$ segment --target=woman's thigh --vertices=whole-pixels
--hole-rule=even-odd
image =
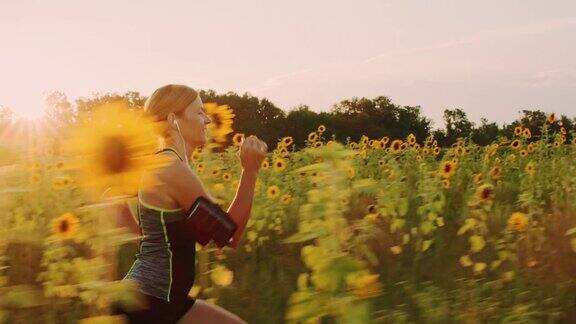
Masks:
[[[194,304],[182,318],[176,323],[181,324],[195,323],[210,324],[214,323],[217,324],[245,324],[246,322],[241,319],[236,315],[229,312],[221,307],[203,301],[198,298],[194,303]]]

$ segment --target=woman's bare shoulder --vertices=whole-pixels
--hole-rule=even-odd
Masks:
[[[172,198],[172,189],[174,186],[178,186],[177,179],[180,179],[186,171],[180,160],[176,159],[165,165],[154,169],[148,170],[142,175],[142,179],[140,187],[140,197],[147,202],[157,205],[158,207],[171,208],[175,208],[177,204],[176,200]]]

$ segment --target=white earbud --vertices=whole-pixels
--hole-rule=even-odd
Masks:
[[[173,121],[173,123],[176,127],[181,138],[182,142],[183,146],[184,144],[183,150],[184,148],[184,156],[187,163],[188,159],[188,158],[185,145],[185,141],[183,137],[182,133],[176,118],[174,116]]]

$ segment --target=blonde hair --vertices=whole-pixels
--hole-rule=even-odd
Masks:
[[[144,111],[154,118],[157,121],[165,121],[170,113],[177,113],[183,110],[196,100],[199,95],[197,91],[185,85],[168,84],[157,89],[147,100],[144,106]]]

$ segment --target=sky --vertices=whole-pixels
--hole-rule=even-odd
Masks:
[[[267,98],[286,111],[304,103],[316,111],[327,111],[338,101],[354,97],[388,96],[396,105],[421,106],[423,114],[432,119],[436,128],[441,126],[443,109],[462,108],[474,123],[485,117],[500,124],[514,120],[522,109],[537,109],[576,117],[576,0],[547,1],[525,0],[504,1],[432,0],[282,1],[265,0],[207,1],[127,1],[1,0],[0,5],[0,105],[11,107],[19,115],[30,115],[42,109],[44,96],[51,91],[62,91],[72,100],[99,92],[139,91],[145,96],[166,83],[182,83],[198,89],[213,89],[219,92],[233,91]]]

